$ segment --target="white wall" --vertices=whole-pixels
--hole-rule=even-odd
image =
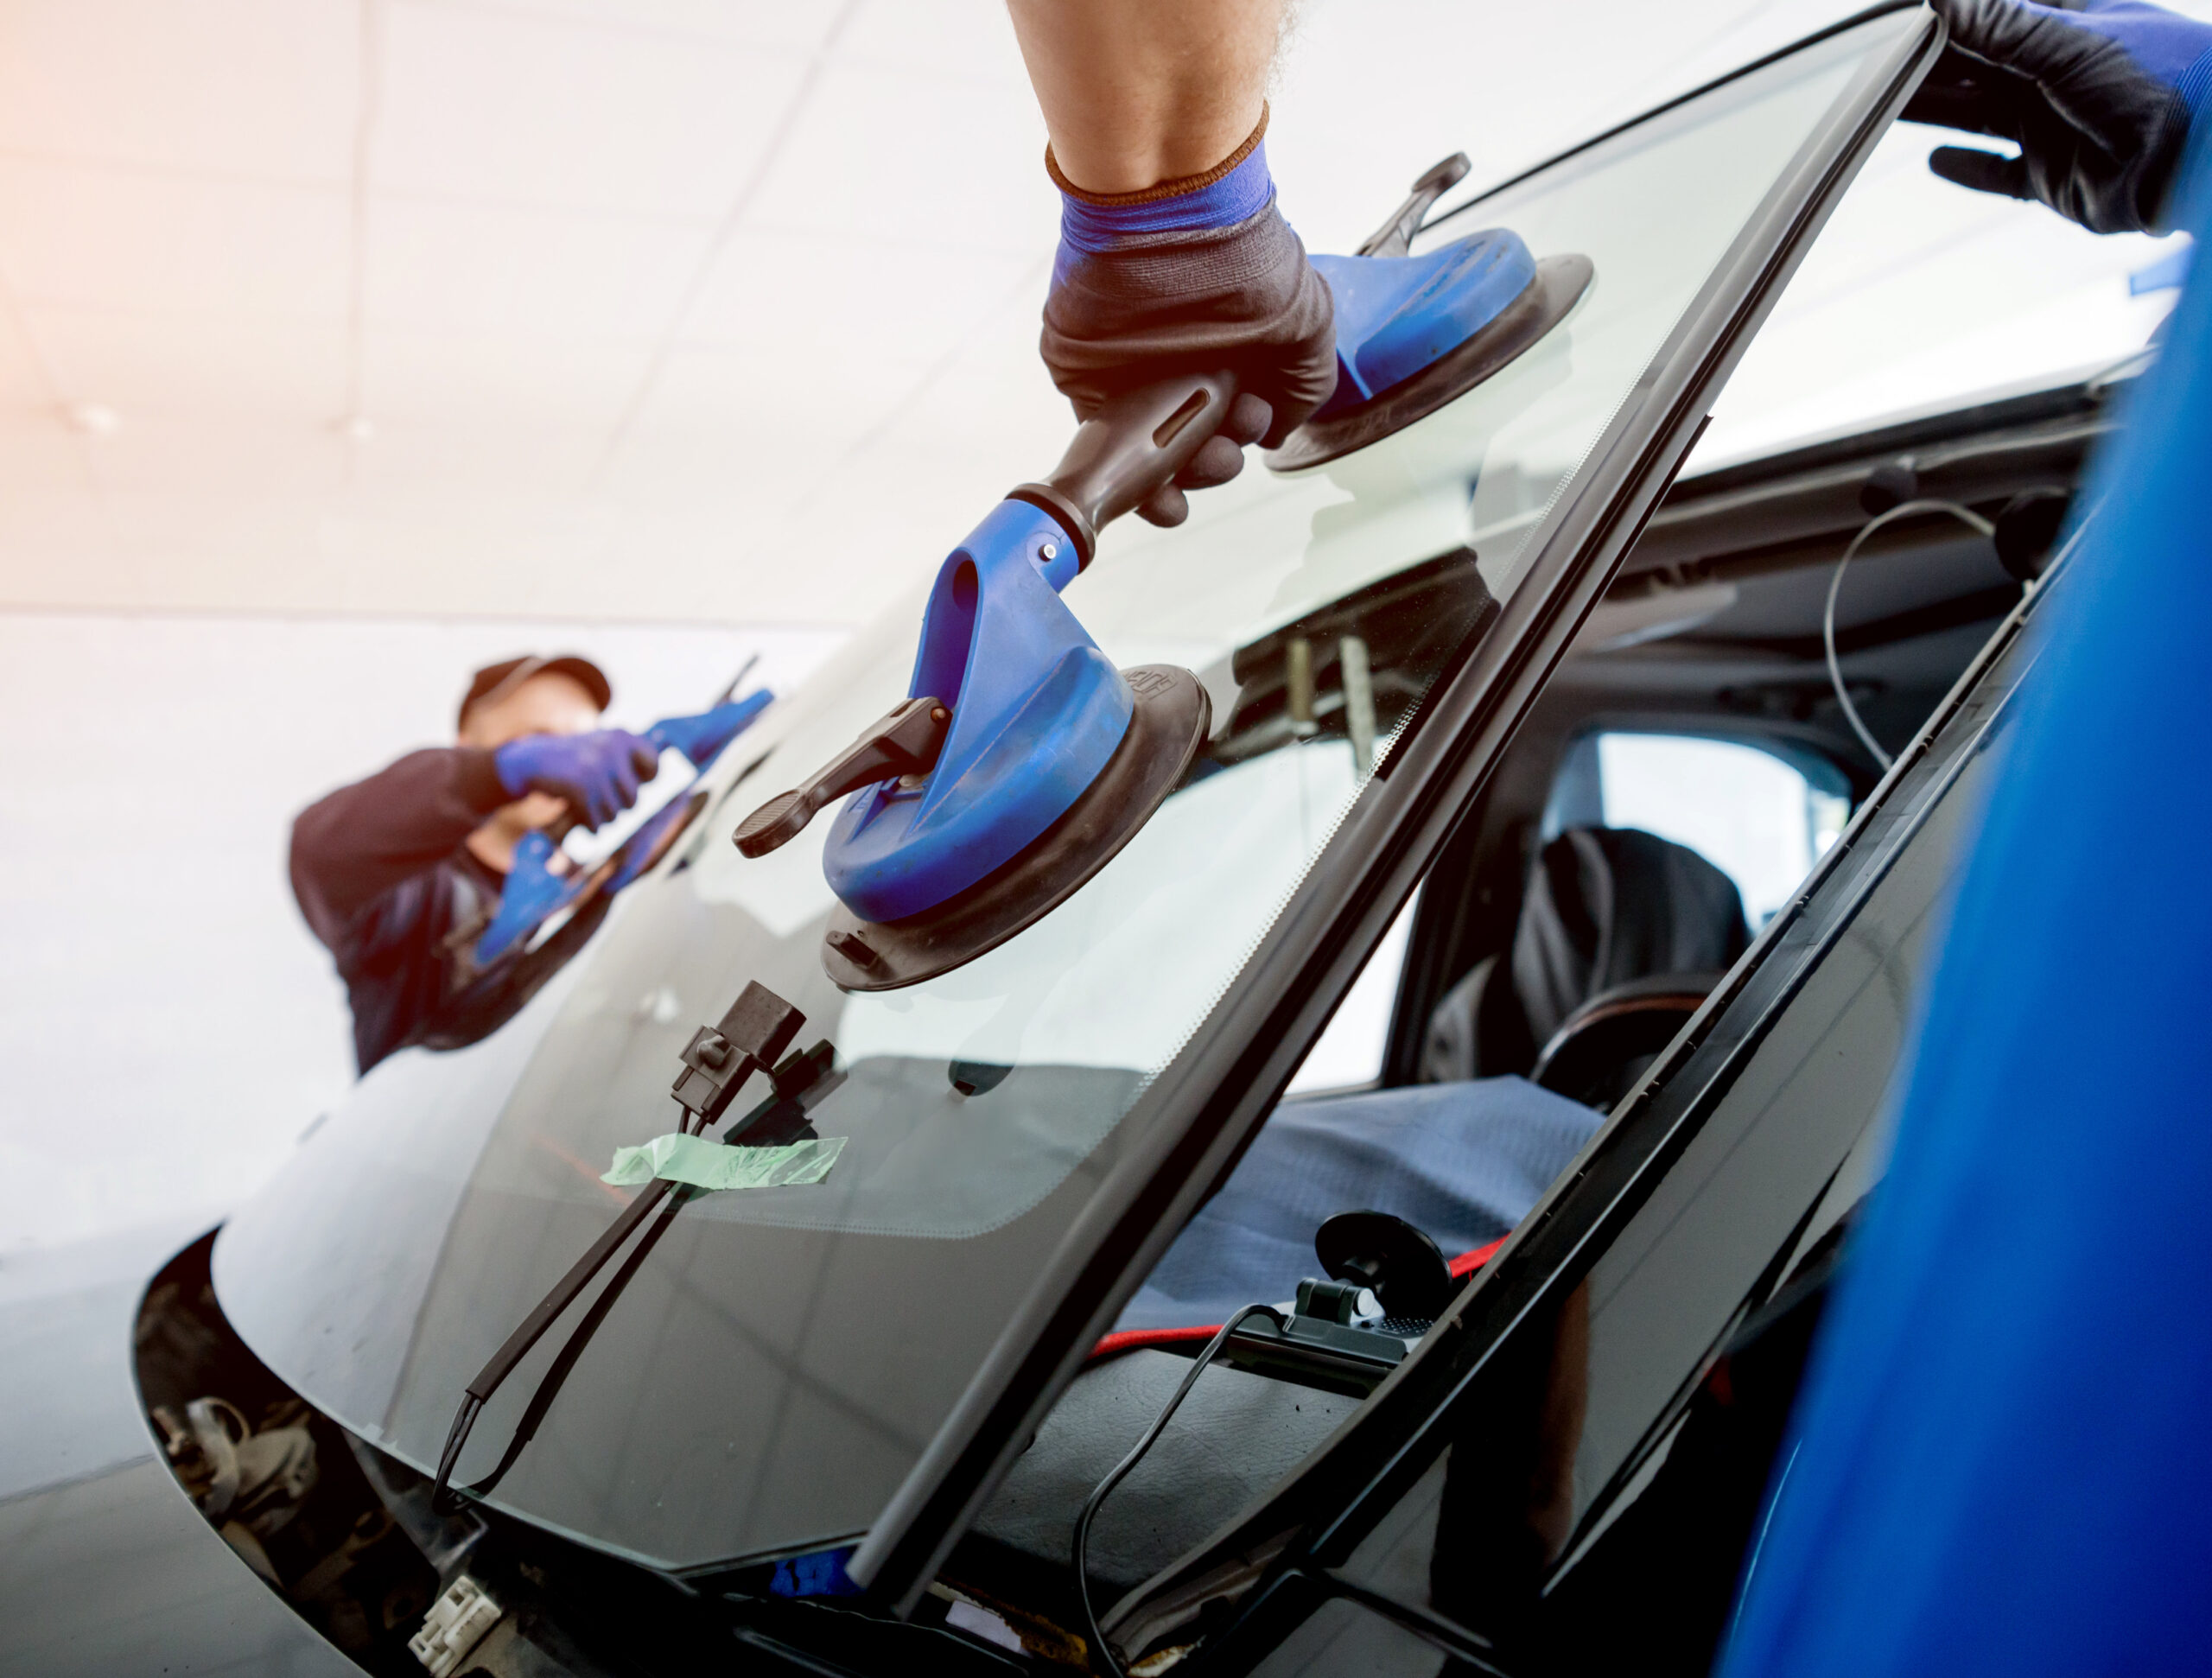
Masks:
[[[352,1081],[343,991],[292,904],[283,871],[289,819],[307,801],[416,745],[449,740],[454,700],[470,669],[522,650],[575,648],[601,660],[616,687],[613,720],[637,726],[709,702],[752,651],[763,654],[753,680],[786,690],[840,638],[835,630],[552,624],[0,613],[0,1254],[156,1220],[180,1206],[220,1207],[260,1181],[302,1128]]]

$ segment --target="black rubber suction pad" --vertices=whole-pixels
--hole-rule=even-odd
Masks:
[[[1325,1221],[1316,1233],[1316,1255],[1330,1277],[1373,1289],[1387,1313],[1394,1317],[1433,1320],[1446,1309],[1459,1286],[1435,1241],[1424,1231],[1396,1216],[1372,1210],[1337,1214]]]
[[[1535,276],[1518,297],[1498,315],[1438,360],[1357,406],[1302,425],[1278,448],[1264,452],[1266,465],[1285,473],[1325,463],[1375,442],[1434,412],[1510,364],[1565,319],[1586,293],[1594,275],[1594,265],[1586,255],[1567,254],[1539,258]]]
[[[1095,781],[1057,822],[1002,867],[931,910],[887,923],[864,922],[842,903],[832,912],[821,956],[832,982],[849,991],[883,991],[915,984],[956,969],[1013,938],[1066,900],[1121,850],[1181,781],[1211,728],[1211,702],[1193,674],[1173,665],[1144,665],[1123,671],[1136,700],[1128,731]]]

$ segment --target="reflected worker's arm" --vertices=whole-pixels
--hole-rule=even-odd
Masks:
[[[311,931],[331,951],[353,1009],[357,1058],[363,1071],[416,1035],[455,988],[479,974],[466,944],[501,895],[520,840],[571,810],[594,828],[630,806],[658,766],[658,750],[638,735],[599,726],[612,690],[595,665],[572,656],[511,659],[476,672],[459,713],[455,746],[411,752],[375,775],[329,794],[301,813],[292,827],[289,866],[294,893]]]
[[[334,791],[303,810],[293,823],[289,863],[293,889],[310,926],[326,944],[332,944],[359,912],[391,889],[452,855],[511,798],[501,781],[493,750],[468,747],[424,749],[409,753],[375,775]]]
[[[658,753],[647,741],[623,729],[578,733],[531,732],[489,747],[469,744],[412,752],[375,776],[332,793],[303,812],[294,823],[291,867],[296,892],[319,937],[405,880],[434,866],[465,845],[495,873],[507,870],[519,835],[574,810],[584,826],[595,829],[636,803],[639,785],[657,772]]]
[[[1280,442],[1331,394],[1336,378],[1332,296],[1279,210],[1265,156],[1266,90],[1283,25],[1284,0],[1009,0],[1010,13],[1051,138],[1046,163],[1063,196],[1061,238],[1045,312],[1041,351],[1057,387],[1086,418],[1110,397],[1184,372],[1234,372],[1243,389],[1223,429],[1177,478],[1138,510],[1154,524],[1177,524],[1188,512],[1183,490],[1223,483],[1241,469],[1243,444]]]

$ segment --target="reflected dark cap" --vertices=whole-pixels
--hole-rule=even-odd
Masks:
[[[464,725],[470,711],[480,703],[496,702],[533,677],[545,674],[565,675],[578,683],[590,695],[597,709],[604,711],[612,699],[611,683],[597,665],[577,654],[549,656],[530,655],[501,661],[480,669],[473,676],[457,711],[456,727]]]

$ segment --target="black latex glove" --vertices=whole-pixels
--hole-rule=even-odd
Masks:
[[[1057,387],[1086,419],[1108,398],[1182,372],[1229,371],[1238,376],[1242,391],[1220,432],[1200,448],[1174,480],[1138,507],[1140,516],[1160,526],[1179,524],[1188,513],[1184,491],[1225,483],[1242,469],[1244,445],[1279,443],[1330,396],[1336,380],[1332,299],[1298,238],[1279,213],[1257,136],[1232,168],[1185,192],[1146,196],[1142,202],[1087,198],[1060,180],[1069,207],[1044,317],[1041,351]]]
[[[1974,189],[2036,200],[2094,232],[2161,231],[2167,199],[2188,138],[2192,115],[2212,77],[2212,27],[2135,0],[2066,0],[2061,4],[2031,4],[2024,0],[1929,0],[1950,28],[1950,45],[1903,113],[1904,119],[1986,134],[2018,143],[2018,158],[1965,147],[1940,147],[1930,156],[1930,168],[1942,177]]]

